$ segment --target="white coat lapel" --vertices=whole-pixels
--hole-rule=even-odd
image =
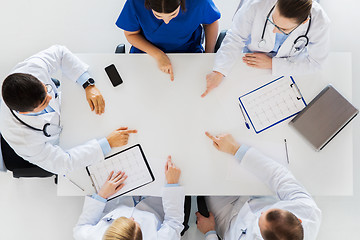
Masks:
[[[258,224],[258,218],[251,210],[248,201],[243,205],[243,206],[239,212],[235,223],[231,225],[231,229],[227,231],[225,235],[225,239],[237,239],[241,240],[250,239],[254,240],[255,239],[262,239],[259,231],[257,226]]]
[[[60,115],[60,97],[58,92],[58,95],[55,99],[55,95],[54,90],[51,94],[52,98],[49,103],[50,107],[53,108],[56,113]]]
[[[116,219],[123,216],[128,218],[132,217],[133,213],[133,212],[135,208],[125,206],[121,206],[106,214],[103,218],[103,220],[106,221],[109,219]]]
[[[294,41],[300,36],[306,35],[305,34],[308,27],[309,21],[307,23],[303,24],[302,24],[294,30],[284,42],[279,49],[277,54],[276,57],[288,57],[291,50],[294,44]]]

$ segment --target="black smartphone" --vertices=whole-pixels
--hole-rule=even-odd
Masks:
[[[118,72],[114,64],[111,64],[105,68],[105,70],[113,86],[115,87],[123,83],[123,81]]]

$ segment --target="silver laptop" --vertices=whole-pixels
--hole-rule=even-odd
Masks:
[[[297,130],[304,138],[308,140],[313,147],[318,151],[324,148],[347,124],[357,115],[359,111],[336,90],[332,85],[329,85],[321,91],[297,116],[293,118],[289,124]]]

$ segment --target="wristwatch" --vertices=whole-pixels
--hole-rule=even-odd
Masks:
[[[90,78],[82,85],[85,90],[90,84],[91,86],[95,85],[95,82],[93,78]]]

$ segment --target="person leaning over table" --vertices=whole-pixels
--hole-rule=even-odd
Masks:
[[[135,130],[129,130],[125,127],[117,129],[105,138],[93,140],[65,151],[58,146],[61,129],[60,124],[60,92],[50,77],[59,70],[68,78],[84,88],[86,98],[92,111],[100,115],[105,112],[105,102],[100,92],[95,86],[95,82],[88,73],[88,66],[69,51],[66,47],[55,45],[36,54],[16,65],[9,76],[2,83],[2,97],[0,113],[0,129],[2,137],[1,142],[6,168],[10,170],[20,167],[25,168],[23,159],[29,162],[28,166],[34,164],[50,172],[57,173],[66,173],[90,165],[103,159],[106,154],[110,152],[111,148],[126,145],[130,134],[138,132]],[[9,147],[4,151],[5,146]],[[10,155],[5,155],[10,152]]]
[[[207,197],[206,200],[210,214],[209,219],[196,212],[197,220],[197,226],[200,231],[206,235],[206,240],[218,240],[217,234],[225,240],[252,239],[263,239],[267,240],[280,239],[285,240],[316,239],[320,224],[321,218],[321,212],[314,201],[306,190],[295,178],[287,168],[267,157],[254,148],[236,142],[233,137],[229,134],[214,136],[207,132],[206,135],[213,141],[213,145],[220,151],[228,153],[235,156],[235,158],[243,168],[249,171],[265,183],[277,194],[273,197],[271,196],[247,197],[243,196],[237,197]]]
[[[221,16],[219,11],[212,0],[127,0],[121,13],[116,23],[119,28],[123,29],[127,39],[132,46],[129,53],[147,53],[156,59],[159,69],[164,72],[170,75],[172,82],[174,79],[174,75],[172,66],[170,60],[165,53],[199,53],[204,52],[201,42],[203,28],[205,35],[205,53],[213,53],[218,33],[218,20]]]
[[[117,192],[124,186],[126,177],[125,172],[111,173],[107,181],[102,187],[97,194],[85,197],[84,207],[77,224],[74,229],[74,238],[77,240],[111,240],[115,239],[128,240],[136,240],[147,239],[152,240],[156,239],[173,240],[180,239],[180,233],[183,229],[184,211],[184,189],[179,185],[180,169],[176,167],[169,156],[165,165],[165,175],[167,183],[163,189],[162,198],[158,197],[147,197],[143,198],[135,197],[119,197],[111,201],[107,203],[107,199]],[[110,202],[119,200],[120,204],[114,207],[107,208]]]
[[[251,67],[272,70],[272,74],[277,76],[286,74],[288,75],[309,73],[317,71],[325,61],[328,55],[330,42],[329,33],[329,29],[330,20],[322,8],[317,2],[310,0],[248,0],[235,14],[231,28],[229,29],[219,50],[216,56],[213,71],[206,76],[207,86],[206,90],[202,95],[202,97],[206,96],[209,92],[220,84],[224,77],[228,75],[239,57],[244,53],[246,54],[242,59],[244,63]]]

